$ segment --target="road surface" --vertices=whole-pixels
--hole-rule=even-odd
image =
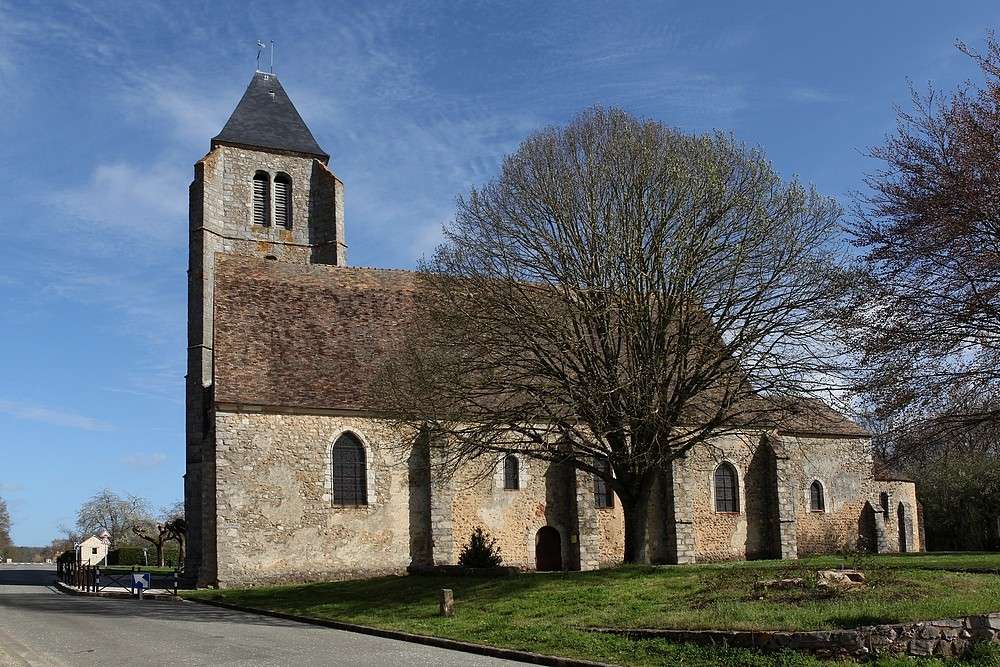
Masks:
[[[52,586],[56,576],[53,566],[1,565],[0,570],[0,666],[83,666],[122,667],[135,664],[142,667],[196,665],[256,666],[283,665],[405,666],[414,665],[490,667],[522,664],[238,612],[192,603],[76,597],[60,594]]]

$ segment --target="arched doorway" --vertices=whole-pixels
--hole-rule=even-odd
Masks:
[[[903,553],[907,552],[907,526],[905,509],[903,503],[899,502],[897,510],[897,528],[899,544],[899,552]]]
[[[544,526],[537,531],[535,542],[536,569],[540,571],[558,571],[562,569],[561,541],[559,531],[550,526]]]

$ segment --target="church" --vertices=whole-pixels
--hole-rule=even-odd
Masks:
[[[454,564],[476,526],[495,536],[506,565],[539,570],[589,570],[622,562],[625,526],[619,503],[605,484],[575,469],[510,454],[449,476],[435,474],[430,448],[383,417],[371,389],[378,365],[402,334],[419,287],[416,275],[409,271],[352,267],[348,264],[343,184],[274,73],[257,71],[228,121],[195,167],[189,195],[188,360],[186,383],[186,470],[184,484],[188,539],[185,573],[196,585],[221,587],[372,576]],[[876,467],[869,433],[826,406],[818,405],[808,415],[770,431],[728,436],[673,461],[661,474],[651,501],[650,548],[657,562],[681,564],[725,559],[784,558],[848,549],[901,553],[923,549],[921,518],[913,481]]]

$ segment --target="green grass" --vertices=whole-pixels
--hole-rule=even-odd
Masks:
[[[777,561],[662,567],[626,567],[595,572],[560,574],[528,574],[502,578],[398,577],[256,589],[189,592],[187,596],[213,598],[241,605],[562,656],[596,660],[625,665],[818,665],[818,660],[799,654],[762,655],[750,651],[717,649],[650,640],[639,641],[586,632],[591,626],[670,628],[797,630],[848,628],[867,624],[925,620],[1000,610],[1000,576],[943,570],[950,569],[1000,567],[1000,554],[871,556],[861,562],[870,584],[863,590],[832,595],[812,585],[787,591],[764,590],[754,584],[764,579],[800,576],[810,579],[815,569],[848,563],[843,558],[824,556],[795,562]],[[440,588],[454,589],[456,614],[451,619],[437,616],[437,595]],[[1000,667],[1000,655],[986,652],[973,664]]]

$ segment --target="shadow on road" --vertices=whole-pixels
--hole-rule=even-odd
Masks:
[[[54,568],[23,566],[2,566],[0,570],[0,619],[6,610],[32,611],[55,615],[90,615],[106,619],[125,618],[141,618],[174,622],[211,623],[229,623],[295,627],[321,630],[321,628],[283,620],[228,610],[192,602],[118,599],[73,596],[58,592],[54,587],[56,576]]]
[[[0,595],[0,618],[5,609],[40,612],[55,615],[67,614],[75,616],[90,615],[104,619],[125,618],[139,618],[172,622],[213,623],[228,623],[322,629],[316,626],[311,626],[289,621],[228,610],[192,602],[170,601],[109,599],[104,598],[78,597],[58,593],[50,595],[24,594]]]
[[[54,566],[19,566],[5,565],[0,567],[0,586],[38,586],[43,587],[54,586],[56,579],[56,571]]]

